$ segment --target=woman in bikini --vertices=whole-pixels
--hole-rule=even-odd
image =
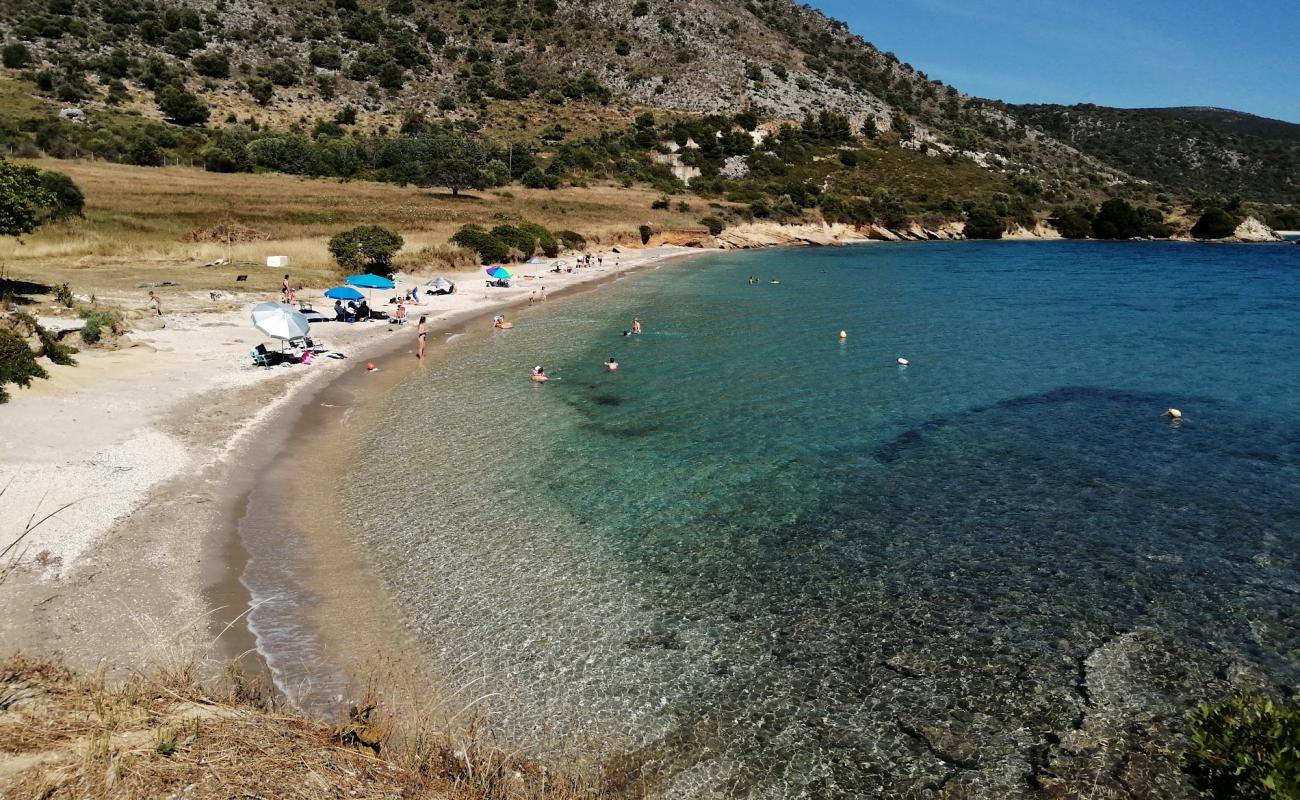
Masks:
[[[418,344],[417,355],[417,359],[423,360],[427,336],[426,316],[421,316],[418,323],[417,330],[417,340]]]

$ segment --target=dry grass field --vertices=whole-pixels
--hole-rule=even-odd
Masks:
[[[494,225],[531,220],[552,229],[573,229],[597,244],[634,240],[638,224],[676,225],[693,224],[709,211],[700,200],[690,212],[649,209],[657,194],[648,189],[599,186],[548,191],[517,187],[451,196],[448,192],[360,181],[303,178],[279,174],[220,174],[187,167],[147,168],[101,162],[42,159],[25,162],[70,175],[86,194],[85,218],[48,226],[20,241],[0,238],[0,266],[10,277],[48,284],[69,283],[75,292],[88,293],[134,289],[138,284],[171,281],[188,290],[274,290],[283,271],[264,267],[267,255],[288,255],[293,280],[312,287],[334,283],[339,273],[326,248],[330,235],[360,224],[380,224],[398,231],[407,241],[397,260],[406,270],[437,269],[451,234],[464,223]],[[231,222],[254,229],[269,238],[247,242],[187,242],[187,233]],[[219,258],[230,258],[231,266],[203,267]],[[250,275],[246,282],[235,283],[238,274]]]

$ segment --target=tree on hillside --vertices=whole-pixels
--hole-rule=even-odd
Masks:
[[[1092,235],[1092,222],[1089,216],[1089,210],[1081,207],[1074,208],[1060,208],[1055,211],[1049,221],[1065,239],[1084,239]]]
[[[164,115],[178,125],[186,126],[203,125],[209,119],[209,112],[205,104],[193,93],[187,90],[180,84],[161,86],[155,93],[156,102]]]
[[[41,185],[49,195],[50,204],[46,207],[45,216],[49,221],[56,221],[74,216],[78,217],[83,216],[85,201],[84,193],[71,178],[64,174],[46,170],[42,170],[39,177]]]
[[[1199,239],[1220,239],[1232,236],[1239,223],[1237,219],[1221,208],[1211,207],[1206,209],[1200,218],[1191,230],[1192,236]]]
[[[1157,209],[1134,207],[1123,199],[1113,198],[1104,202],[1092,223],[1093,236],[1098,239],[1121,240],[1143,237],[1167,237],[1170,233],[1170,228],[1164,222],[1163,214]]]
[[[971,239],[1001,239],[1005,229],[1005,223],[992,210],[985,208],[976,208],[970,212],[964,231],[966,238]]]
[[[42,182],[40,169],[25,165],[16,165],[0,156],[0,236],[19,237],[32,232],[41,225],[47,209],[55,205],[55,199]]]
[[[487,187],[487,152],[479,141],[469,136],[449,131],[440,131],[420,138],[423,159],[420,184],[428,186],[444,186],[449,188],[454,196],[458,196],[463,188],[479,189]]]

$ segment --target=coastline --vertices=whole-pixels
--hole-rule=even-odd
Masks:
[[[419,365],[411,356],[414,327],[320,325],[313,331],[350,357],[345,361],[322,359],[310,368],[260,370],[244,366],[247,349],[261,338],[246,321],[247,306],[266,297],[252,297],[224,312],[169,315],[167,328],[132,335],[130,349],[82,354],[79,367],[52,368],[50,381],[38,382],[0,409],[0,418],[14,432],[0,448],[0,529],[11,542],[30,520],[70,504],[27,537],[21,566],[0,586],[0,598],[10,610],[11,623],[0,629],[0,649],[61,657],[71,666],[124,672],[149,664],[197,663],[218,670],[233,658],[254,671],[265,670],[244,615],[250,595],[239,582],[249,560],[238,532],[263,480],[309,421],[314,402],[331,392],[359,390],[368,398]],[[439,339],[493,313],[526,307],[530,291],[546,284],[549,299],[599,286],[635,269],[717,250],[667,246],[626,251],[616,267],[585,269],[479,293],[477,271],[451,276],[461,288],[445,306],[411,310],[429,312],[430,358],[442,357]],[[375,374],[364,371],[367,360],[381,367]],[[336,442],[324,452],[346,452]]]

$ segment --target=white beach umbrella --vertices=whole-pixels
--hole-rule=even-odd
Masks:
[[[279,340],[289,340],[305,336],[309,330],[308,320],[298,309],[290,305],[273,301],[258,304],[253,308],[251,316],[253,323],[257,329],[266,335]]]
[[[428,281],[426,285],[437,291],[451,291],[454,287],[454,283],[444,277],[438,277]]]

